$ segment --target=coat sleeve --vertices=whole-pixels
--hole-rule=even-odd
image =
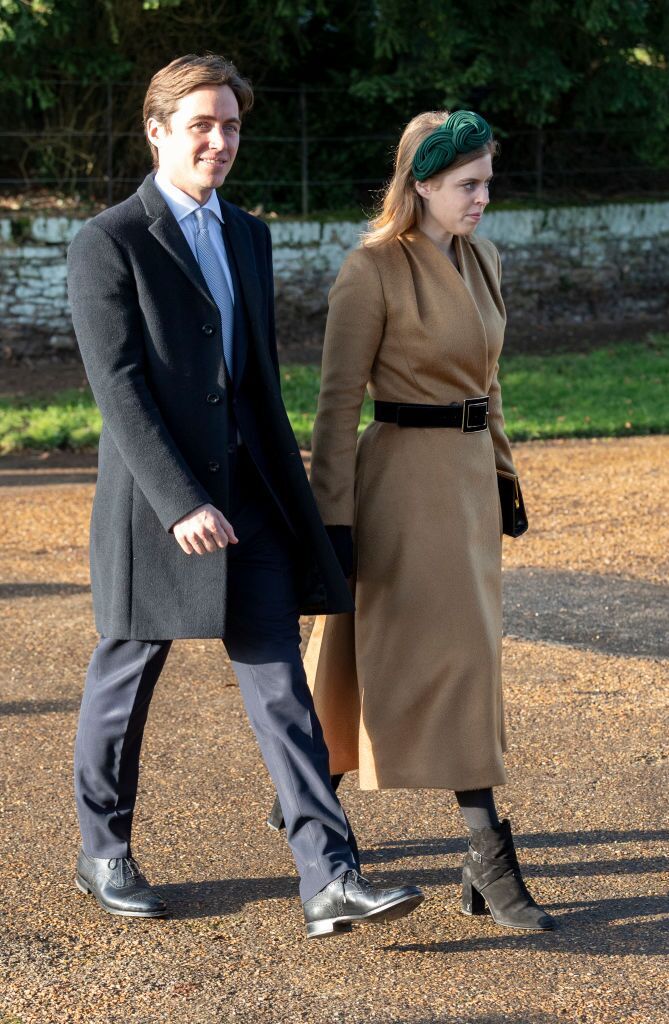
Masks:
[[[376,263],[369,252],[360,247],[348,256],[330,292],[323,355],[321,384],[312,443],[311,484],[322,519],[326,524],[351,526],[354,519],[355,460],[360,413],[367,383],[384,331],[386,316],[386,306],[382,284]]]
[[[144,369],[144,336],[141,313],[134,276],[118,243],[100,226],[91,222],[78,232],[68,251],[68,289],[74,328],[88,378],[105,427],[133,477],[167,531],[181,518],[212,499],[195,478],[175,444],[149,388]]]
[[[489,413],[488,424],[493,443],[496,468],[516,475],[510,444],[506,435],[502,404],[501,388],[498,377],[499,369],[499,362],[495,366],[489,391]],[[496,248],[494,252],[498,284],[501,286],[501,261]]]

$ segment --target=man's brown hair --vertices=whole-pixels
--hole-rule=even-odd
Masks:
[[[241,119],[251,108],[254,98],[251,83],[241,76],[233,63],[220,55],[210,54],[201,55],[189,54],[174,60],[152,76],[145,98],[143,108],[143,120],[145,131],[150,117],[166,127],[180,100],[194,90],[208,86],[229,86],[237,99]],[[152,154],[154,167],[158,167],[158,148],[149,142]]]

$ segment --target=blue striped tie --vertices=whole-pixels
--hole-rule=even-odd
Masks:
[[[223,337],[223,354],[230,379],[233,380],[233,368],[234,309],[232,297],[229,286],[219,259],[214,249],[208,229],[208,220],[211,210],[201,208],[193,212],[197,222],[197,228],[195,244],[198,262],[206,282],[220,312]]]

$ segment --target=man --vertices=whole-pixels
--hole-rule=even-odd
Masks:
[[[305,679],[299,651],[299,612],[350,611],[351,595],[315,506],[281,398],[274,328],[270,234],[264,224],[216,196],[238,153],[241,119],[254,99],[249,83],[223,57],[187,55],[155,74],[144,101],[144,123],[158,173],[149,175],[133,197],[93,218],[77,235],[68,254],[70,297],[74,326],[91,386],[103,416],[98,479],[91,526],[91,575],[97,626],[101,636],[88,669],[75,750],[75,790],[82,840],[75,883],[110,913],[141,917],[165,916],[166,905],[145,879],[131,853],[131,830],[137,787],[141,741],[152,693],[174,637],[220,637],[232,661],[248,714],[284,811],[288,838],[298,869],[308,937],[350,930],[352,922],[388,920],[409,913],[423,898],[415,886],[378,891],[359,875],[356,841],[330,783],[327,751]]]

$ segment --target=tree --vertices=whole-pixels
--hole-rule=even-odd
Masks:
[[[333,0],[247,0],[244,5],[222,0],[0,0],[0,114],[6,127],[24,126],[23,139],[6,147],[2,166],[32,176],[69,180],[78,177],[103,178],[108,157],[105,141],[109,118],[113,118],[115,175],[127,178],[126,192],[148,167],[139,114],[146,83],[155,70],[186,49],[223,51],[260,87],[305,91],[262,92],[245,129],[244,180],[238,198],[249,204],[267,200],[295,209],[299,188],[265,184],[270,180],[299,180],[301,119],[307,106],[310,172],[319,206],[337,205],[362,199],[390,170],[393,144],[406,121],[421,109],[466,107],[481,110],[504,142],[501,168],[534,174],[535,154],[544,153],[547,179],[560,168],[563,188],[568,168],[592,166],[596,173],[582,183],[584,191],[602,184],[597,168],[641,164],[663,168],[669,163],[669,4],[664,0],[481,0],[474,7],[464,0]],[[356,180],[357,186],[332,184],[343,179]]]

